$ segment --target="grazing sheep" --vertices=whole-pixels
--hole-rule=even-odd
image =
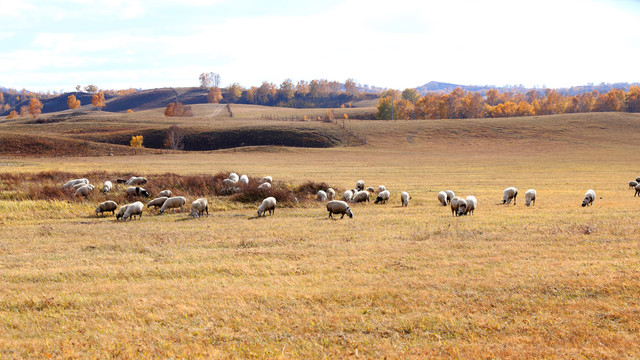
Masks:
[[[166,197],[168,198],[172,196],[172,191],[170,190],[164,190],[159,193],[158,193],[157,197]]]
[[[446,206],[448,203],[447,193],[444,191],[440,191],[438,194],[438,199],[440,202],[442,206]]]
[[[371,187],[367,187],[366,191],[367,191],[372,194],[375,193],[375,189],[374,188],[370,186]]]
[[[386,190],[386,187],[383,185],[379,185],[377,191],[379,193],[380,193]]]
[[[453,216],[458,216],[458,211],[461,204],[464,203],[464,207],[466,208],[466,200],[456,196],[457,197],[452,198],[450,202],[451,211]]]
[[[138,196],[149,197],[149,194],[146,189],[137,186],[135,187],[130,187],[126,189],[126,194],[129,196]]]
[[[358,191],[358,192],[354,194],[351,200],[352,203],[369,202],[369,192],[365,191]]]
[[[343,200],[349,202],[350,202],[354,194],[353,195],[353,191],[349,190],[347,190],[343,195]]]
[[[230,179],[224,179],[222,182],[224,186],[231,187],[236,187],[237,185],[237,181]]]
[[[640,177],[637,177],[636,180],[636,182],[640,183]]]
[[[402,206],[404,206],[408,207],[409,203],[409,200],[413,198],[409,196],[408,192],[402,192],[401,195],[401,202]]]
[[[82,196],[86,198],[91,192],[94,188],[94,186],[89,184],[87,184],[78,188],[75,193],[74,196]]]
[[[76,190],[80,188],[81,187],[88,185],[90,185],[89,183],[78,183],[74,185],[71,188],[74,190]],[[94,187],[93,186],[93,185],[90,186]]]
[[[345,213],[349,218],[353,218],[353,213],[348,204],[344,201],[336,200],[334,200],[327,203],[326,207],[329,213],[329,218],[333,218],[331,214],[342,214],[341,219],[344,218]]]
[[[328,197],[326,192],[322,190],[319,190],[317,193],[317,200],[323,202],[327,200],[327,196]]]
[[[108,181],[105,181],[102,188],[102,192],[106,193],[110,192],[113,188],[113,186],[112,182],[107,180]]]
[[[247,175],[241,175],[238,181],[241,184],[247,186],[249,182],[249,179]]]
[[[136,215],[138,215],[138,220],[141,220],[143,210],[144,206],[142,202],[138,201],[136,202],[131,204],[127,207],[125,212],[122,218],[123,220],[124,221],[131,220],[131,218],[135,218]]]
[[[273,182],[273,178],[270,176],[266,176],[262,178],[260,182],[262,183],[269,182],[267,183],[271,183]]]
[[[510,203],[513,198],[514,205],[516,205],[516,200],[518,192],[516,188],[514,187],[507,187],[503,192],[503,204]]]
[[[268,190],[271,189],[272,185],[270,184],[272,183],[266,182],[258,186],[258,189]]]
[[[635,188],[635,192],[634,197],[636,196],[640,196],[640,184],[638,185],[636,185]]]
[[[264,215],[266,211],[270,211],[269,212],[270,215],[274,214],[275,210],[276,203],[276,199],[273,197],[269,197],[265,199],[264,199],[258,209],[257,213],[259,217]]]
[[[477,207],[477,200],[475,196],[467,196],[465,200],[466,206],[465,212],[464,213],[465,215],[471,213],[469,214],[474,214],[474,211]]]
[[[595,199],[596,195],[594,191],[595,190],[589,189],[585,194],[582,204],[583,207],[590,205],[592,205]]]
[[[363,191],[365,188],[365,184],[363,180],[358,180],[356,183],[356,190],[361,191]]]
[[[101,215],[102,215],[102,213],[111,211],[113,216],[114,215],[117,208],[117,203],[113,201],[107,201],[100,203],[96,209],[95,208],[96,216]]]
[[[199,217],[203,215],[205,211],[208,217],[208,203],[206,198],[200,198],[192,202],[191,207],[191,216],[195,218],[195,217]]]
[[[233,182],[238,182],[239,178],[238,174],[237,174],[233,172],[229,174],[228,179],[235,181]]]
[[[326,192],[329,200],[334,200],[336,194],[334,189],[332,188],[328,188]]]
[[[531,204],[535,205],[536,199],[536,194],[537,196],[536,190],[532,189],[529,189],[525,194],[525,204],[526,206],[530,206]]]
[[[629,188],[635,188],[638,184],[638,182],[636,181],[630,181],[629,184]]]
[[[121,206],[118,211],[116,215],[116,220],[118,220],[123,217],[125,213],[127,208],[129,205],[127,204],[122,206]]]
[[[157,209],[157,208],[162,207],[164,203],[168,198],[169,197],[159,197],[152,200],[147,203],[147,208],[153,207]]]
[[[455,196],[455,193],[451,190],[445,190],[445,192],[447,196],[446,199],[448,205]]]
[[[186,197],[177,196],[175,197],[171,197],[165,200],[159,212],[159,214],[165,213],[164,212],[168,209],[174,209],[174,213],[176,208],[180,208],[180,212],[184,211],[184,206],[186,202]]]
[[[144,177],[139,177],[133,176],[125,182],[125,185],[142,185],[147,183],[147,179]]]
[[[67,182],[63,185],[63,189],[69,189],[74,187],[75,185],[80,184],[89,184],[89,180],[85,178],[80,178],[82,179],[74,179]]]
[[[374,204],[385,203],[389,200],[390,196],[390,192],[387,190],[383,190],[385,191],[380,192],[374,202]]]

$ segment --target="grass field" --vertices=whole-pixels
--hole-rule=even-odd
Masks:
[[[96,218],[92,209],[105,196],[95,193],[89,201],[0,200],[0,358],[345,358],[449,358],[486,359],[561,358],[612,359],[640,357],[640,227],[637,220],[640,201],[626,185],[640,174],[632,149],[640,142],[640,117],[633,114],[584,114],[532,118],[390,122],[350,121],[347,127],[368,139],[364,146],[321,149],[264,147],[197,153],[146,154],[134,156],[46,158],[0,157],[0,172],[23,175],[47,171],[135,173],[152,178],[168,172],[193,175],[233,171],[255,177],[269,175],[290,185],[312,180],[351,189],[359,179],[372,186],[383,184],[393,193],[390,205],[353,205],[354,219],[330,220],[322,203],[276,209],[273,217],[255,218],[257,204],[226,208],[223,198],[208,198],[214,209],[208,218],[190,219],[186,213],[155,215],[145,212],[141,221],[116,222],[113,217]],[[449,209],[438,205],[437,191],[451,188],[458,195],[476,195],[479,205],[474,216],[453,218]],[[520,190],[517,206],[500,205],[503,188],[514,185]],[[534,187],[539,194],[536,206],[524,207],[524,191]],[[598,196],[592,207],[580,207],[586,189],[593,188]],[[399,195],[406,190],[413,196],[409,208],[400,207]],[[4,125],[16,132],[27,125]],[[0,192],[10,186],[0,181]],[[186,194],[190,202],[199,194]]]

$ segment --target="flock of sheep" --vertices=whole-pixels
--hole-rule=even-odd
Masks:
[[[326,208],[331,219],[334,214],[340,214],[342,219],[346,214],[350,219],[354,215],[348,203],[358,203],[369,202],[371,194],[377,194],[373,204],[386,204],[390,199],[391,192],[383,185],[378,186],[377,191],[372,187],[365,188],[364,180],[358,180],[355,188],[345,191],[341,200],[335,199],[336,193],[334,189],[319,190],[316,195],[316,199],[321,202],[326,202]],[[438,193],[437,198],[441,205],[450,207],[452,216],[473,215],[478,206],[478,202],[475,196],[459,197],[451,190],[445,190]],[[137,216],[141,219],[144,206],[142,202],[138,201],[118,207],[116,202],[109,200],[99,204],[95,210],[96,216],[100,216],[109,211],[119,220],[127,221]],[[147,208],[155,208],[161,214],[170,209],[183,211],[187,201],[185,197],[179,196],[172,196],[171,190],[163,190],[153,199],[147,203]],[[130,197],[149,197],[148,191],[141,186],[147,183],[147,178],[134,176],[127,180],[119,179],[115,182],[128,186],[125,191]],[[75,196],[87,197],[95,188],[86,178],[70,180],[63,185],[63,189],[75,191]],[[235,173],[231,173],[223,182],[227,189],[233,190],[249,183],[249,178],[245,175],[239,176]],[[208,214],[208,203],[206,198],[198,198],[191,203],[190,215],[195,218]],[[266,197],[257,209],[258,217],[274,213],[277,202],[274,197]],[[503,204],[516,204],[518,190],[514,187],[508,187],[503,192]],[[535,189],[529,189],[525,194],[525,206],[535,205],[537,193]],[[582,207],[592,205],[596,197],[594,190],[590,189],[585,194]],[[260,181],[259,189],[269,190],[274,178],[265,175]],[[640,196],[640,176],[634,181],[629,181],[629,187],[635,189],[635,196]],[[401,206],[408,206],[411,198],[407,192],[402,192],[400,198]],[[114,187],[112,181],[104,181],[101,191],[105,193],[111,192]]]

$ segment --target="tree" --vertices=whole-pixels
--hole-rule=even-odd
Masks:
[[[166,117],[192,117],[193,115],[192,111],[190,106],[186,106],[182,103],[178,102],[178,104],[176,107],[176,103],[169,103],[166,108],[164,113]]]
[[[220,85],[220,75],[216,73],[212,72],[208,72],[210,73],[203,73],[199,75],[200,86],[205,89],[208,88],[215,87],[219,87]]]
[[[3,104],[5,100],[4,99],[4,93],[0,92],[0,104]]]
[[[219,103],[222,98],[222,93],[220,88],[216,87],[212,87],[208,94],[207,95],[207,99],[209,103]]]
[[[420,96],[420,94],[416,89],[410,88],[406,88],[402,93],[402,99],[406,100],[412,103],[414,105]]]
[[[358,95],[358,88],[356,83],[354,79],[350,78],[345,81],[344,85],[346,94],[350,96],[354,96]]]
[[[383,120],[387,120],[394,119],[395,115],[394,102],[391,96],[380,97],[377,108],[378,110],[377,119]]]
[[[295,88],[293,83],[291,79],[287,79],[282,82],[278,91],[279,96],[282,100],[287,101],[292,100],[295,95]]]
[[[134,154],[136,154],[136,149],[138,148],[142,148],[143,146],[143,136],[141,135],[137,135],[139,136],[132,136],[132,138],[130,142],[130,146],[134,148]]]
[[[640,112],[640,86],[635,85],[630,87],[629,91],[625,94],[626,111],[631,112]]]
[[[259,103],[265,105],[269,104],[274,98],[277,92],[275,84],[264,81],[258,89],[257,96]]]
[[[18,117],[17,111],[13,110],[7,115],[6,119],[10,119]]]
[[[28,109],[29,114],[35,119],[41,112],[43,108],[43,104],[36,98],[34,97],[30,99],[30,101]]]
[[[67,103],[70,109],[75,112],[75,110],[81,106],[81,101],[77,99],[75,95],[70,95],[69,97],[68,95]]]
[[[104,93],[101,91],[96,94],[93,95],[91,103],[95,106],[100,110],[105,106],[105,100]]]
[[[230,85],[227,90],[227,100],[230,102],[236,102],[240,99],[242,95],[243,89],[238,83],[233,83],[235,84]]]
[[[75,89],[79,92],[82,88],[82,86],[80,85],[76,85]]]
[[[26,106],[21,106],[20,111],[20,116],[22,117],[27,115],[28,111],[28,106],[24,105]]]
[[[306,81],[302,80],[299,80],[296,86],[296,91],[299,96],[303,96],[303,97],[309,94],[310,88],[309,90],[309,85]]]
[[[94,85],[89,85],[84,88],[84,90],[87,92],[92,93],[96,93],[98,91],[98,87]]]
[[[164,145],[166,149],[167,148],[174,150],[182,150],[184,147],[184,139],[185,135],[184,131],[177,126],[173,125],[168,128],[164,141]]]

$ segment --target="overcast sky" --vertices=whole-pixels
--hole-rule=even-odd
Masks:
[[[198,75],[203,72],[218,72],[224,87],[236,81],[247,88],[267,81],[279,84],[285,79],[301,80],[324,79],[340,81],[353,77],[358,83],[401,89],[420,86],[432,80],[467,85],[514,85],[560,87],[605,82],[640,82],[640,0],[539,0],[535,1],[491,0],[430,1],[334,0],[315,1],[201,0],[174,1],[162,0],[0,0],[0,86],[40,91],[53,90],[71,91],[77,85],[94,84],[103,89],[144,88],[198,85]]]

